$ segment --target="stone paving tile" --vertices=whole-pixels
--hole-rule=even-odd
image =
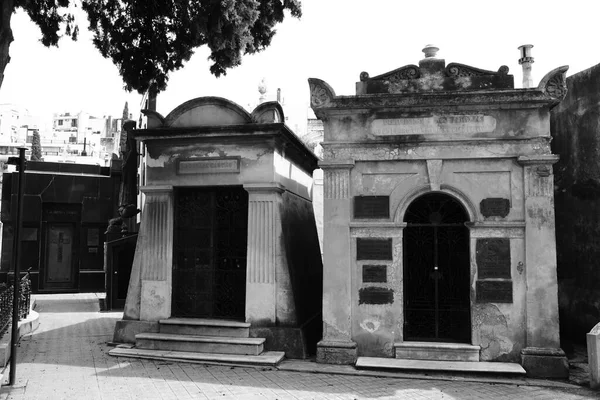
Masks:
[[[217,399],[256,399],[301,400],[305,399],[342,400],[365,399],[441,399],[445,400],[462,399],[561,399],[572,400],[600,398],[596,392],[574,386],[560,388],[447,380],[433,380],[405,377],[399,378],[284,371],[267,368],[245,368],[119,358],[109,357],[107,342],[111,340],[115,321],[121,317],[120,313],[98,313],[97,295],[40,295],[37,300],[40,314],[40,328],[32,334],[23,338],[18,351],[17,381],[14,387],[3,386],[0,390],[0,400],[43,399],[142,400]]]

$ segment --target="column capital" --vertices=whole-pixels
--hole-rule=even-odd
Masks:
[[[173,190],[173,186],[171,185],[148,185],[146,186],[142,186],[140,187],[140,191],[145,194],[155,193],[166,192],[172,192]]]
[[[550,164],[550,165],[554,164],[559,161],[559,156],[551,154],[549,155],[545,155],[523,156],[518,156],[517,161],[520,165],[525,166],[533,165]]]
[[[285,191],[285,187],[281,184],[277,182],[259,182],[255,183],[243,183],[243,187],[247,192],[251,193],[255,192],[262,193],[282,193]]]
[[[319,168],[324,169],[322,170],[337,169],[350,169],[354,168],[355,164],[354,160],[343,160],[345,161],[338,162],[334,162],[328,161],[330,162],[323,161],[319,162]]]

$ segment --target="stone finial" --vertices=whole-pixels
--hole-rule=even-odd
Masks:
[[[440,49],[432,44],[427,44],[422,50],[425,55],[425,58],[435,58],[439,50]]]
[[[260,94],[259,100],[259,104],[261,104],[266,101],[266,97],[267,87],[265,80],[264,76],[258,86],[258,90]]]
[[[529,88],[533,87],[532,66],[530,65],[534,63],[534,59],[531,55],[531,48],[534,46],[530,44],[525,44],[527,45],[522,45],[517,48],[520,50],[521,57],[518,61],[521,66],[522,64],[523,74],[523,88]]]

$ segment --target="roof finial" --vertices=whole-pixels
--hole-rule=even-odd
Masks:
[[[260,94],[259,100],[259,104],[261,104],[266,101],[266,97],[267,87],[265,80],[264,76],[258,86],[258,90]]]
[[[426,58],[435,58],[439,49],[439,48],[432,44],[427,44],[422,50],[424,53]]]

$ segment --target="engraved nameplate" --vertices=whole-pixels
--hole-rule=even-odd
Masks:
[[[476,299],[477,303],[512,303],[512,281],[482,281],[478,280],[476,284]]]
[[[383,283],[387,282],[387,265],[363,265],[362,276],[363,283]]]
[[[354,196],[354,218],[389,218],[389,196]]]
[[[237,157],[230,157],[228,158],[208,158],[188,160],[179,160],[177,168],[177,174],[199,174],[222,173],[240,173],[240,159]]]
[[[367,288],[363,288],[359,290],[359,304],[393,304],[393,290],[387,288],[369,287]]]
[[[510,208],[510,203],[509,199],[499,198],[485,198],[480,203],[480,210],[483,216],[486,217],[498,216],[504,218],[509,214]]]
[[[474,133],[480,133],[493,132],[496,128],[496,121],[494,117],[481,115],[444,115],[431,117],[413,118],[375,119],[372,124],[371,129],[373,134],[379,136],[402,135],[445,134]]]
[[[491,238],[489,239],[477,239],[476,244],[476,259],[478,275],[478,279],[493,278],[511,278],[510,266],[511,268],[510,239],[506,238]]]
[[[393,260],[392,251],[392,239],[368,238],[357,238],[357,260]]]

